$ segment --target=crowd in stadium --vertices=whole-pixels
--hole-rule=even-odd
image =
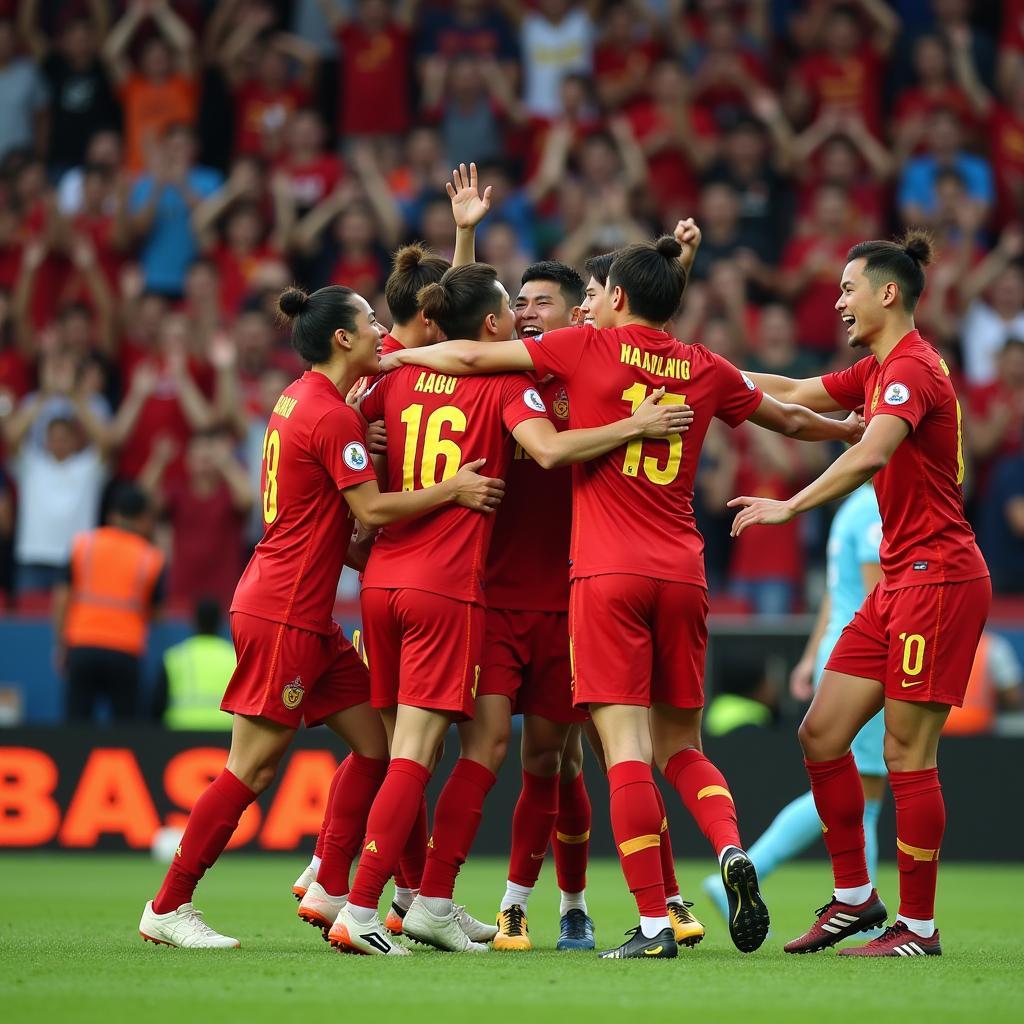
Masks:
[[[459,163],[475,161],[494,198],[476,247],[514,297],[527,264],[549,255],[573,264],[695,217],[704,235],[675,331],[748,368],[800,377],[852,361],[834,305],[848,247],[917,224],[932,229],[940,251],[916,321],[956,374],[971,462],[967,505],[1000,592],[1024,589],[1024,43],[1024,3],[959,0],[642,0],[509,2],[385,0],[0,0],[0,585],[9,597],[47,591],[66,576],[72,535],[95,526],[116,481],[135,481],[149,497],[169,553],[168,601],[181,610],[210,595],[225,607],[262,523],[254,510],[265,421],[280,392],[302,369],[273,313],[282,286],[342,282],[371,299],[381,321],[390,322],[382,291],[394,248],[419,238],[450,259],[455,235],[445,182]],[[819,564],[826,523],[812,518],[776,530],[769,545],[753,533],[731,543],[724,500],[737,493],[789,495],[821,470],[830,454],[746,425],[733,434],[720,424],[706,444],[697,500],[713,590],[747,611],[786,612],[805,607],[808,570]]]

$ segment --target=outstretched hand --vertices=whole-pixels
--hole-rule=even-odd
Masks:
[[[483,220],[490,208],[491,202],[492,186],[487,186],[481,196],[478,187],[478,174],[476,164],[471,162],[468,169],[464,163],[452,171],[452,181],[446,184],[446,190],[451,200],[453,217],[458,228],[463,229],[474,228]]]
[[[731,537],[738,537],[749,525],[779,525],[787,523],[794,518],[796,513],[783,501],[761,497],[739,496],[727,502],[727,508],[741,508],[734,521],[731,531]]]

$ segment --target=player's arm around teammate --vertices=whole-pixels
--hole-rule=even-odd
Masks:
[[[915,329],[913,312],[924,286],[924,268],[931,260],[931,242],[913,231],[902,242],[864,242],[850,250],[835,308],[848,328],[849,344],[872,353],[847,370],[803,383],[774,377],[766,385],[783,398],[798,394],[820,403],[852,409],[864,404],[868,425],[861,443],[846,452],[818,478],[787,502],[742,495],[728,504],[739,508],[732,534],[758,524],[773,525],[848,493],[873,478],[883,525],[883,583],[875,587],[838,642],[799,733],[835,876],[834,896],[808,932],[786,946],[789,952],[813,952],[885,920],[887,911],[870,884],[864,856],[863,796],[849,745],[862,726],[884,706],[884,756],[896,805],[901,908],[896,921],[879,939],[844,954],[899,957],[941,954],[934,918],[937,863],[946,817],[937,772],[937,746],[950,706],[962,704],[975,651],[992,598],[988,572],[962,510],[963,459],[961,414],[945,363]]]

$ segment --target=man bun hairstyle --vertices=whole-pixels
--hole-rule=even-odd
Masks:
[[[653,242],[634,243],[618,251],[610,267],[606,287],[619,286],[625,294],[632,314],[652,323],[661,324],[673,318],[679,307],[687,280],[686,270],[678,260],[683,248],[672,236],[663,236]]]
[[[475,263],[451,268],[436,282],[429,284],[419,292],[418,299],[423,315],[437,323],[449,339],[476,339],[488,314],[499,312],[503,297],[497,286],[497,270],[488,264]]]
[[[847,254],[847,262],[865,258],[864,272],[874,287],[878,288],[891,281],[897,283],[905,311],[912,314],[925,287],[925,268],[932,262],[934,255],[934,243],[930,233],[921,229],[910,229],[897,241],[877,240],[862,242],[852,247]]]
[[[278,298],[278,306],[283,318],[291,322],[291,344],[300,357],[310,364],[326,363],[330,358],[333,350],[332,339],[337,330],[355,331],[358,308],[355,302],[356,292],[344,286],[330,285],[309,294],[294,286],[285,289]]]
[[[533,281],[550,281],[558,284],[560,291],[568,306],[572,307],[581,305],[585,297],[585,284],[581,276],[574,268],[563,262],[556,260],[544,260],[532,264],[526,268],[521,279],[521,286]]]
[[[420,291],[428,285],[439,281],[450,266],[448,261],[421,243],[413,243],[396,250],[393,259],[393,269],[385,285],[385,297],[394,322],[398,327],[407,324],[421,310],[418,298]]]
[[[606,286],[611,265],[618,254],[616,250],[608,253],[593,256],[587,259],[584,264],[585,271],[599,283],[602,287]]]

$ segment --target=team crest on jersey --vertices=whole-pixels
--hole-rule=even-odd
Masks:
[[[555,394],[552,406],[554,412],[557,417],[562,420],[567,420],[569,415],[569,402],[567,392],[564,387],[560,387]]]
[[[904,404],[909,401],[910,395],[909,389],[903,383],[894,382],[887,386],[884,395],[884,401],[887,405],[894,406],[898,406]]]
[[[285,685],[282,691],[282,701],[285,707],[289,710],[293,710],[298,707],[302,700],[304,695],[304,687],[301,681],[301,677],[297,677]]]
[[[359,471],[365,469],[368,464],[368,455],[364,446],[358,442],[350,442],[343,451],[343,460],[347,467],[355,471]]]
[[[546,407],[544,402],[537,390],[533,388],[528,388],[523,395],[523,400],[528,407],[537,412],[546,412]]]

